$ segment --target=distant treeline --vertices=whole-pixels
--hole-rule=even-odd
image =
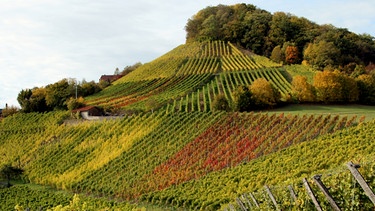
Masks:
[[[374,37],[368,34],[356,34],[344,28],[338,28],[332,25],[319,25],[303,17],[298,17],[289,13],[279,12],[272,14],[253,5],[249,4],[237,4],[229,6],[223,5],[206,7],[193,16],[187,23],[185,29],[187,33],[187,42],[207,40],[220,40],[229,41],[238,45],[257,54],[267,56],[277,62],[282,62],[286,64],[292,64],[305,62],[317,69],[325,69],[326,67],[337,68],[347,71],[353,71],[356,64],[364,67],[375,62],[375,46]]]

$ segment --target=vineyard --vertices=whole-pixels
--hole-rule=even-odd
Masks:
[[[277,184],[290,178],[297,178],[308,173],[307,171],[321,170],[339,165],[345,161],[340,153],[347,154],[341,151],[336,155],[342,158],[331,156],[333,160],[327,163],[324,159],[329,159],[325,156],[320,160],[315,157],[314,164],[292,165],[300,170],[289,170],[280,160],[287,160],[291,163],[301,160],[294,156],[306,156],[316,151],[309,150],[312,144],[322,145],[327,148],[336,146],[340,147],[340,143],[331,144],[335,137],[353,133],[361,137],[373,137],[374,131],[369,130],[375,123],[358,123],[361,119],[332,115],[292,115],[257,113],[194,112],[160,112],[137,114],[120,119],[81,123],[72,125],[64,123],[64,119],[70,115],[66,112],[55,112],[43,114],[19,114],[2,120],[0,130],[0,166],[10,162],[25,169],[25,180],[35,184],[50,186],[57,189],[100,196],[109,196],[130,201],[139,200],[154,204],[180,206],[190,209],[200,208],[207,209],[217,209],[233,200],[240,194],[255,190],[266,183],[270,185]],[[361,147],[353,146],[352,155],[366,156]],[[321,136],[328,140],[311,141]],[[270,178],[275,173],[283,174],[274,179]],[[221,189],[219,194],[215,194],[223,185],[228,187]],[[340,132],[345,128],[351,128],[346,132]],[[372,152],[366,147],[367,154]],[[324,134],[336,134],[328,137]],[[321,141],[327,144],[316,144]],[[346,142],[352,141],[346,138]]]
[[[129,110],[139,110],[143,111],[150,110],[147,106],[148,102],[153,102],[156,108],[164,107],[171,111],[210,111],[213,98],[218,94],[225,94],[228,100],[232,100],[232,93],[239,85],[249,85],[255,80],[259,78],[264,78],[272,83],[286,97],[291,91],[291,85],[284,77],[285,70],[280,68],[278,64],[272,62],[266,58],[254,55],[248,55],[242,52],[232,44],[221,41],[211,41],[213,42],[193,43],[189,43],[178,47],[151,62],[144,65],[117,81],[112,85],[101,92],[95,95],[87,97],[86,101],[90,105],[101,106],[107,108],[117,107]]]
[[[361,165],[359,169],[371,187],[375,187],[374,161],[375,120],[349,113],[344,114],[324,113],[314,114],[307,111],[291,114],[270,112],[228,112],[213,110],[213,103],[217,96],[224,96],[231,104],[235,99],[235,92],[238,86],[249,86],[257,79],[264,78],[280,92],[282,99],[288,99],[292,91],[290,80],[296,74],[305,74],[311,79],[315,73],[309,69],[301,66],[281,67],[266,58],[249,53],[229,42],[217,41],[189,43],[179,46],[162,56],[139,67],[103,90],[85,98],[88,105],[133,111],[117,118],[94,121],[76,120],[75,115],[67,111],[55,111],[47,113],[18,113],[0,120],[0,167],[10,165],[25,170],[16,185],[9,188],[0,188],[0,210],[27,209],[35,210],[58,209],[68,206],[79,206],[78,210],[122,210],[143,209],[149,205],[162,209],[167,208],[187,210],[245,210],[251,207],[262,210],[312,210],[314,205],[303,187],[306,180],[310,183],[323,209],[329,209],[329,204],[316,186],[316,174],[326,184],[340,207],[353,210],[370,209],[374,206],[353,179],[345,165],[349,160]],[[289,192],[292,187],[297,198],[291,198]],[[270,199],[271,191],[275,197]]]

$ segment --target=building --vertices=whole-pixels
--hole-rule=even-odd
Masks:
[[[121,78],[122,77],[124,76],[122,75],[102,75],[99,80],[99,82],[102,81],[108,81],[106,82],[111,83]]]
[[[94,106],[87,106],[85,107],[84,107],[77,109],[72,110],[72,113],[80,113],[82,117],[89,116],[101,116],[103,115],[102,111],[98,108]]]

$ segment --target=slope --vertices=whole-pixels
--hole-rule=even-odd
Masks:
[[[237,86],[242,85],[250,85],[256,78],[265,78],[278,88],[284,95],[288,95],[291,90],[291,85],[283,76],[283,69],[278,68],[278,64],[272,62],[264,57],[247,55],[242,52],[232,44],[221,41],[208,41],[204,42],[197,42],[181,45],[155,60],[140,67],[114,83],[114,84],[101,92],[95,95],[87,97],[86,100],[89,105],[95,105],[109,108],[113,107],[122,108],[128,110],[140,110],[144,111],[163,107],[167,107],[171,111],[177,110],[198,111],[210,111],[212,100],[216,94],[225,94],[228,100],[232,100],[232,93]]]

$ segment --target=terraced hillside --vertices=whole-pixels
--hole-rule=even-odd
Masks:
[[[88,104],[106,107],[117,107],[130,110],[150,110],[150,103],[155,108],[166,107],[171,111],[175,110],[190,111],[210,111],[212,100],[218,94],[225,94],[228,100],[232,100],[232,93],[235,88],[240,85],[250,85],[256,78],[265,78],[278,88],[283,95],[288,95],[291,90],[291,84],[283,77],[282,70],[278,64],[274,63],[267,59],[256,55],[252,56],[243,53],[232,44],[221,41],[215,41],[211,42],[198,42],[185,44],[178,47],[149,63],[147,63],[114,83],[114,84],[103,91],[86,99]]]
[[[236,195],[270,181],[264,179],[254,186],[240,186],[227,189],[225,194],[208,194],[209,198],[204,198],[191,194],[187,195],[181,194],[177,203],[175,188],[179,189],[219,174],[241,168],[251,168],[253,162],[260,162],[267,155],[298,144],[312,140],[321,135],[333,133],[356,124],[356,119],[329,115],[303,115],[275,115],[248,113],[176,112],[172,113],[160,112],[146,113],[125,117],[121,119],[95,122],[84,122],[72,125],[63,123],[63,119],[69,115],[65,112],[56,112],[44,114],[20,114],[4,119],[0,126],[0,165],[11,163],[24,169],[26,178],[29,182],[74,192],[80,192],[132,201],[139,200],[155,203],[167,203],[188,208],[216,209],[235,199]],[[198,186],[189,190],[199,193],[202,187]],[[247,180],[255,182],[256,172]],[[249,174],[239,174],[238,177],[244,177]],[[342,158],[335,162],[343,162]],[[282,181],[281,177],[276,181]],[[191,197],[197,197],[194,201]]]

